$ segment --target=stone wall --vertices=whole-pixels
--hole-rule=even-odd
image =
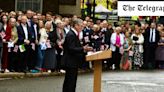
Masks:
[[[66,15],[76,15],[81,16],[80,2],[82,0],[76,0],[76,5],[59,5],[59,14]]]

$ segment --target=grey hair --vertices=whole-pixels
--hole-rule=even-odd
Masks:
[[[121,30],[121,27],[116,27],[116,31],[119,30]]]
[[[47,21],[45,24],[45,28],[47,25],[51,25],[52,22],[51,21]]]
[[[79,24],[83,23],[83,20],[78,18],[74,18],[76,19],[72,19],[71,24],[72,28],[73,27],[77,24]]]

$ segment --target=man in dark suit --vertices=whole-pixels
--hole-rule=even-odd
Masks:
[[[54,30],[56,33],[56,24],[54,23],[53,16],[52,12],[47,12],[46,15],[46,22],[49,21],[50,21],[52,22],[52,26],[51,30]]]
[[[88,45],[88,46],[92,46],[92,44],[91,39],[92,41],[91,37],[93,33],[93,30],[91,28],[91,22],[89,21],[90,22],[84,21],[83,23],[84,29],[82,31],[82,35],[83,33],[82,38],[83,36],[81,43],[83,46]],[[82,67],[82,69],[86,70],[89,69],[90,69],[89,64],[89,62],[87,62],[84,60]],[[88,52],[84,53],[87,54],[87,53]]]
[[[111,44],[110,39],[113,32],[112,25],[113,24],[109,24],[105,22],[102,24],[104,25],[104,29],[105,33],[104,32],[105,36],[105,48],[108,49],[110,48],[110,42]],[[111,69],[112,67],[113,61],[110,59],[105,60],[107,61],[107,65],[106,63],[107,67],[106,65],[105,69]],[[109,28],[109,26],[110,26],[110,27]]]
[[[31,46],[30,51],[31,55],[29,56],[30,60],[31,61],[28,61],[29,70],[31,70],[31,72],[37,72],[33,69],[35,69],[35,67],[37,59],[37,46],[38,48],[37,44],[38,46],[39,35],[39,31],[38,18],[35,14],[32,18],[31,25],[30,29],[32,29],[30,31],[32,35],[30,36],[32,37],[31,40]]]
[[[152,69],[154,69],[156,66],[157,65],[155,61],[155,54],[156,48],[158,44],[158,42],[160,38],[159,31],[157,31],[156,27],[156,23],[151,23],[151,27],[147,30],[146,31],[144,35],[144,41],[145,39],[144,44],[145,48],[144,46],[145,50],[144,49],[145,53],[144,57],[145,55],[145,61],[144,59],[145,63],[144,61],[145,66],[144,64],[145,68]]]
[[[27,64],[29,60],[28,56],[29,58],[30,54],[29,50],[31,47],[30,42],[31,44],[31,34],[30,29],[27,23],[27,17],[26,16],[22,16],[21,24],[17,27],[18,35],[18,45],[24,47],[25,47],[25,51],[23,50],[21,51],[20,47],[19,49],[19,53],[20,59],[19,57],[19,62],[20,66],[19,64],[20,70],[18,71],[23,72],[27,72],[28,66],[27,68]]]
[[[85,57],[84,52],[84,51],[88,51],[92,50],[92,48],[87,46],[85,46],[83,47],[80,43],[80,41],[78,35],[82,30],[82,20],[80,19],[76,19],[72,20],[72,27],[71,29],[66,36],[65,41],[63,46],[64,50],[64,53],[62,59],[62,64],[64,67],[66,71],[65,78],[63,86],[63,92],[75,92],[76,88],[76,84],[78,71],[79,65],[80,67],[82,63],[82,59],[83,61]]]

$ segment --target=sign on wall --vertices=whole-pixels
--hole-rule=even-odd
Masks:
[[[118,16],[164,16],[164,0],[155,0],[157,1],[153,0],[118,0],[118,8],[117,6],[118,10]]]

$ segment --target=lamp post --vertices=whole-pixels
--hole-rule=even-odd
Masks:
[[[109,0],[106,0],[107,8],[108,10],[109,8]],[[108,20],[109,15],[107,14],[106,20]]]
[[[105,8],[109,9],[109,0],[106,0],[107,7]]]
[[[94,0],[93,3],[93,19],[95,22],[95,10],[96,4],[96,0]]]
[[[82,18],[85,18],[85,6],[84,8],[85,4],[84,0],[82,0],[81,11],[82,16],[81,14]]]

